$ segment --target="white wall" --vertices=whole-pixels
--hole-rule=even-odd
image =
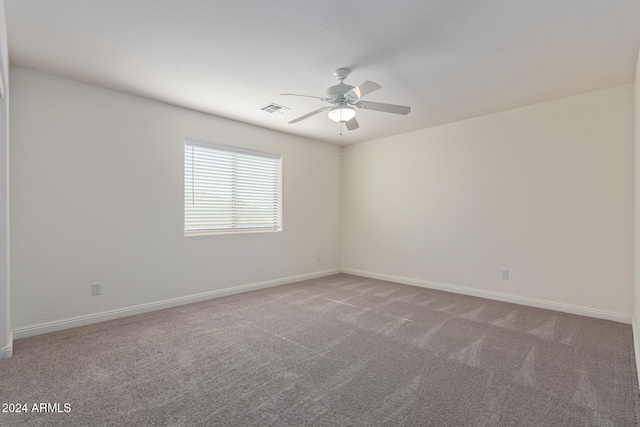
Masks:
[[[102,320],[100,313],[255,283],[334,271],[342,266],[350,271],[404,278],[515,297],[519,302],[542,301],[628,318],[632,317],[634,188],[633,85],[627,85],[346,147],[342,167],[338,147],[211,116],[18,67],[11,67],[11,235],[12,327],[25,337],[40,324],[61,326],[73,318]],[[183,237],[182,145],[184,136],[282,153],[284,157],[284,233]],[[91,297],[89,284],[99,281],[103,283],[103,296]],[[510,280],[499,279],[499,269],[510,269]]]
[[[30,327],[103,312],[244,285],[326,271],[340,267],[340,156],[338,147],[236,122],[17,67],[11,67],[11,234],[12,325],[18,336],[26,336]],[[283,154],[283,232],[185,237],[183,233],[183,142],[185,137],[236,145]],[[102,282],[102,296],[93,297],[90,292],[92,282]]]
[[[10,292],[9,269],[9,201],[8,194],[9,186],[8,130],[8,115],[9,111],[8,102],[8,52],[4,4],[3,0],[0,0],[0,78],[5,91],[4,95],[0,100],[0,359],[12,356],[12,335],[10,317]]]
[[[346,148],[343,160],[343,267],[350,271],[392,278],[407,278],[438,285],[463,287],[493,296],[514,296],[516,301],[526,303],[550,302],[553,307],[570,311],[630,321],[632,312],[634,188],[633,85],[625,85],[428,129],[354,145]],[[509,269],[510,279],[501,281],[500,269]]]

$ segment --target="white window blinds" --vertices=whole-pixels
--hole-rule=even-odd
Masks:
[[[273,231],[281,230],[281,173],[282,159],[281,155],[262,152],[223,145],[185,140],[185,234],[209,232]]]

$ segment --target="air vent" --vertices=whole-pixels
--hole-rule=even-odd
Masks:
[[[285,111],[289,110],[289,108],[284,106],[273,103],[270,103],[260,108],[260,110],[265,111],[269,113],[272,113],[277,112],[282,113]]]

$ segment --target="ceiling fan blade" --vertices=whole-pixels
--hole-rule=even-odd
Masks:
[[[344,123],[349,131],[359,128],[359,125],[355,117],[352,118]]]
[[[321,112],[329,109],[333,107],[329,106],[326,106],[328,107],[323,107],[295,119],[289,122],[289,124],[293,124],[308,118]]]
[[[410,106],[405,106],[374,102],[366,101],[358,101],[355,105],[359,108],[370,110],[385,112],[404,115],[408,114],[411,110]]]
[[[372,92],[381,88],[379,84],[370,81],[366,81],[359,86],[352,89],[345,94],[345,98],[352,99],[350,100],[356,101],[362,97]]]
[[[318,99],[325,100],[328,98],[322,97],[314,96],[298,94],[286,93],[282,93],[281,96],[292,96],[305,97]]]

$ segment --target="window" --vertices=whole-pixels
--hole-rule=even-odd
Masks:
[[[281,155],[262,152],[224,145],[185,140],[185,234],[245,232],[250,231],[281,231],[281,179],[282,159]]]

